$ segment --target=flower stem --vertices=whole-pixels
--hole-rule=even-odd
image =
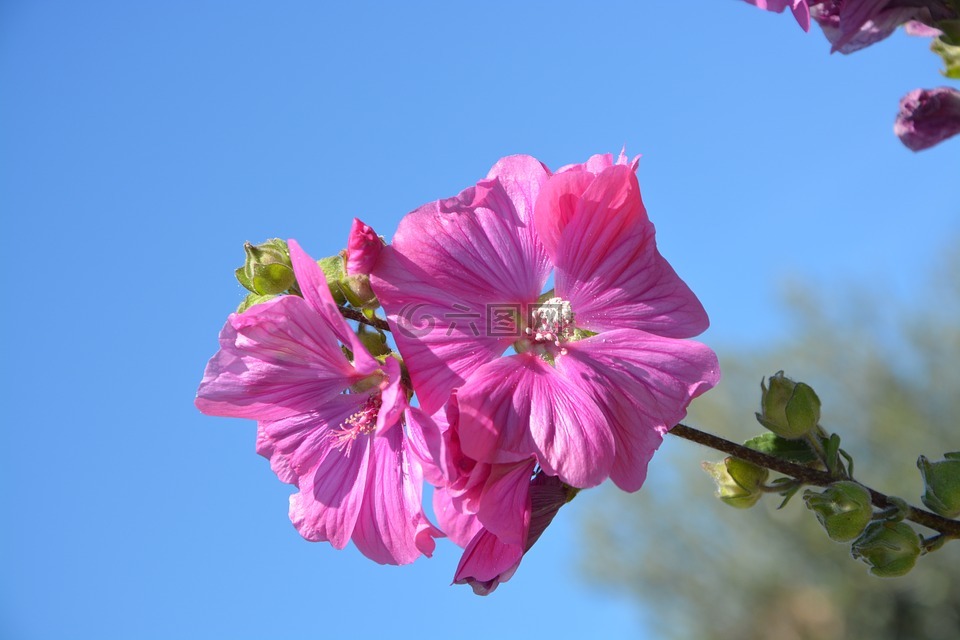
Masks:
[[[382,331],[390,332],[389,324],[384,320],[375,316],[371,318],[365,315],[361,310],[349,308],[342,306],[337,306],[341,314],[347,319],[356,321],[378,329]]]
[[[673,435],[737,457],[757,465],[783,474],[809,485],[825,487],[842,479],[834,476],[827,472],[803,466],[787,460],[756,451],[730,441],[682,424],[677,424],[668,432]],[[904,518],[938,532],[949,538],[960,538],[960,521],[948,519],[928,511],[908,505]],[[897,506],[897,500],[868,487],[864,487],[869,491],[872,503],[881,510]]]

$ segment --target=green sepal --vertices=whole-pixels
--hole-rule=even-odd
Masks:
[[[853,481],[841,481],[831,485],[821,492],[810,490],[804,491],[804,501],[808,509],[812,510],[830,538],[838,542],[847,542],[859,537],[873,517],[873,508],[870,491]]]
[[[917,465],[920,470],[924,485],[924,492],[921,498],[924,504],[930,509],[938,514],[951,519],[960,516],[960,452],[951,452],[944,455],[944,460],[936,462],[930,462],[924,455],[918,458]]]
[[[922,550],[922,540],[909,524],[902,522],[874,521],[867,526],[863,533],[851,546],[851,555],[869,565],[871,574],[880,577],[898,577],[906,574],[912,569]]]
[[[254,305],[267,301],[276,297],[276,295],[271,294],[263,295],[250,292],[237,308],[236,313],[242,313]]]

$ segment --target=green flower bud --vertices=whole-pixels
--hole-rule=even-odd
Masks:
[[[286,243],[282,240],[275,238],[258,245],[253,245],[247,241],[244,246],[246,257],[244,265],[236,270],[235,274],[240,284],[253,293],[261,295],[272,295],[282,293],[294,285],[296,281]]]
[[[376,330],[368,331],[364,325],[360,325],[360,329],[358,333],[361,343],[365,346],[369,353],[375,357],[385,355],[391,352],[391,349],[387,343],[385,334]]]
[[[758,421],[766,428],[778,436],[788,439],[799,439],[816,429],[820,416],[820,400],[812,388],[804,383],[798,383],[784,376],[781,370],[769,379],[769,389],[762,380],[761,412],[756,414]]]
[[[808,509],[813,511],[831,539],[838,542],[847,542],[855,539],[862,533],[872,518],[873,510],[869,491],[857,483],[850,481],[842,481],[831,485],[821,493],[810,490],[804,492],[804,500]]]
[[[912,569],[921,551],[921,539],[912,527],[904,522],[874,521],[867,526],[864,532],[852,545],[851,553],[854,558],[861,560],[870,566],[870,573],[879,577],[898,577],[906,574]]]
[[[339,282],[340,287],[343,293],[352,306],[362,308],[375,309],[380,306],[371,286],[368,275],[360,274],[356,275],[343,277]]]
[[[343,256],[339,254],[323,258],[317,261],[325,275],[328,287],[336,304],[343,305],[348,302],[341,288],[339,282],[345,276]]]
[[[743,509],[751,507],[758,501],[763,494],[762,487],[769,475],[768,470],[741,459],[733,457],[727,457],[723,461],[715,463],[703,462],[702,466],[705,471],[712,476],[717,485],[717,496],[724,502],[733,507]]]
[[[932,463],[924,456],[920,456],[917,463],[923,479],[925,492],[922,497],[923,503],[931,510],[945,517],[953,519],[960,516],[960,452],[945,453],[945,460]]]

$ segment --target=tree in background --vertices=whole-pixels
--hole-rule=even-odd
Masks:
[[[665,638],[801,639],[868,638],[955,639],[960,629],[960,548],[949,544],[899,580],[877,579],[849,557],[849,546],[831,542],[798,496],[778,512],[779,497],[773,494],[749,511],[737,511],[716,500],[708,504],[702,497],[713,488],[709,477],[692,473],[703,459],[716,459],[716,452],[667,439],[652,469],[645,491],[630,495],[606,490],[590,502],[584,526],[584,573],[597,585],[631,593]],[[756,351],[721,349],[722,384],[692,405],[688,423],[709,425],[713,433],[741,441],[763,431],[759,425],[745,418],[756,408],[760,392],[758,374],[788,367],[787,375],[815,386],[823,402],[822,424],[844,436],[844,446],[856,459],[856,478],[865,484],[916,503],[923,489],[915,461],[922,454],[934,459],[957,447],[960,392],[960,240],[956,238],[925,291],[916,293],[910,306],[897,306],[887,292],[858,288],[830,299],[795,287],[788,293],[788,306],[797,324],[788,343]]]

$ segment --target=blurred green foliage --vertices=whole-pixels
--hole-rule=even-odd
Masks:
[[[655,626],[655,637],[691,639],[869,639],[954,640],[960,637],[960,541],[949,542],[937,552],[920,558],[915,569],[904,578],[882,579],[868,575],[866,566],[850,557],[849,545],[832,542],[800,500],[777,512],[778,496],[768,496],[750,511],[732,509],[715,498],[711,479],[700,471],[700,461],[723,459],[720,453],[669,436],[651,465],[646,487],[631,495],[608,487],[592,493],[584,518],[583,573],[598,587],[633,595],[644,618]],[[855,459],[857,480],[921,507],[922,482],[916,463],[921,454],[938,459],[960,442],[960,245],[958,238],[924,291],[913,291],[909,309],[882,290],[858,289],[818,296],[794,286],[787,297],[794,328],[791,341],[758,351],[718,349],[724,379],[717,388],[695,402],[686,423],[739,442],[763,431],[754,419],[762,377],[780,369],[814,386],[823,403],[822,425],[843,437],[844,447]]]

